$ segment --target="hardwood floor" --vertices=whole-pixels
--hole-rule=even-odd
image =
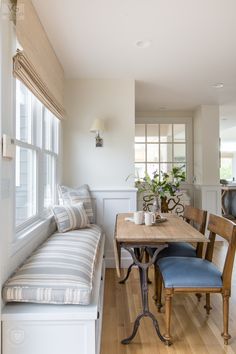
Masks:
[[[230,302],[230,333],[232,337],[228,346],[224,346],[223,340],[221,336],[222,326],[222,300],[220,295],[216,294],[211,295],[211,303],[212,307],[211,314],[207,316],[204,308],[205,302],[205,296],[198,302],[195,295],[175,295],[173,301],[172,333],[174,342],[171,347],[165,346],[158,338],[153,327],[150,319],[146,318],[142,319],[137,335],[131,343],[127,345],[120,344],[120,341],[131,334],[133,323],[141,308],[141,303],[138,273],[137,269],[133,269],[127,282],[123,285],[118,283],[115,269],[107,269],[106,273],[103,326],[101,354],[170,354],[174,353],[183,354],[217,354],[224,353],[231,354],[236,353],[236,265],[234,269],[232,287],[232,294]],[[161,332],[162,334],[165,328],[164,315],[164,307],[161,314],[157,313],[155,305],[152,299],[153,291],[153,286],[151,283],[149,294],[150,309],[156,316],[158,320]],[[222,243],[216,247],[214,254],[214,262],[220,266],[222,266],[225,253],[225,248]],[[153,279],[153,271],[150,271],[150,278]]]

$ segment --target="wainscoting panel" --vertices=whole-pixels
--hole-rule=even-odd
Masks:
[[[221,187],[218,185],[212,186],[214,185],[194,185],[194,206],[205,210],[209,213],[215,214],[217,215],[221,215]],[[217,235],[216,240],[218,241],[222,241],[221,237]]]
[[[221,215],[221,190],[220,185],[214,185],[216,186],[210,185],[194,185],[194,202],[195,206],[206,210],[210,213]]]
[[[93,206],[96,217],[96,223],[102,226],[105,232],[106,236],[105,252],[106,258],[106,267],[111,268],[115,267],[115,263],[113,245],[114,231],[116,216],[119,213],[133,212],[133,211],[137,210],[137,188],[126,188],[118,189],[120,188],[97,189],[93,188],[91,191],[93,200]],[[130,263],[131,259],[127,252],[122,252],[122,266],[127,267]]]

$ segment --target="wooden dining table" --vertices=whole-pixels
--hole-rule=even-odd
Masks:
[[[170,242],[189,242],[193,243],[202,242],[208,242],[208,238],[201,233],[181,218],[173,214],[163,214],[162,216],[166,218],[166,221],[155,224],[151,226],[141,225],[137,225],[126,218],[132,218],[132,213],[117,214],[116,220],[114,238],[114,248],[117,274],[120,279],[121,273],[121,249],[123,248],[129,252],[133,260],[133,264],[138,266],[139,271],[142,302],[142,310],[135,320],[132,333],[129,337],[122,340],[121,344],[128,344],[136,335],[142,317],[149,317],[152,319],[154,327],[158,336],[162,342],[169,344],[161,334],[157,320],[153,313],[149,311],[148,296],[148,270],[151,265],[155,263],[159,252],[158,246],[159,247]],[[142,262],[144,252],[150,252],[150,258],[147,262]],[[154,248],[154,255],[150,250],[150,248]]]

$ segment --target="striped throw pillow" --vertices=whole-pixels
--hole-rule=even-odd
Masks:
[[[86,227],[90,224],[89,223],[88,217],[84,208],[83,203],[79,203],[75,205],[69,205],[65,206],[57,205],[52,208],[52,209],[55,219],[57,225],[58,231],[63,233],[64,232],[71,230],[77,229],[81,229]]]
[[[83,185],[75,189],[63,185],[59,185],[58,188],[59,197],[61,204],[66,205],[72,205],[76,204],[80,202],[83,202],[84,207],[88,217],[90,223],[94,223],[94,216],[92,206],[91,194],[90,193],[89,186],[86,184]]]

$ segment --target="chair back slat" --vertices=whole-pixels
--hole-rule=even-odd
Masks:
[[[185,206],[184,212],[183,216],[186,221],[194,226],[197,230],[203,234],[205,234],[206,224],[207,215],[207,211],[203,210],[190,206]],[[197,245],[196,251],[197,257],[202,257],[203,249],[203,243],[201,242],[200,241]]]
[[[233,222],[220,216],[215,216],[217,215],[209,214],[208,230],[211,232],[209,237],[210,241],[207,246],[206,254],[205,258],[210,261],[212,260],[214,246],[216,234],[222,237],[228,242],[228,249],[226,254],[225,261],[222,274],[223,285],[224,289],[228,289],[230,292],[233,266],[234,262],[236,247],[236,224]]]
[[[204,234],[205,232],[206,225],[207,211],[202,210],[191,206],[185,206],[184,212],[183,216],[186,221],[192,224],[198,229],[198,231]]]
[[[216,215],[210,214],[207,228],[209,231],[219,235],[229,242],[232,236],[232,232],[235,225],[235,223],[234,223],[228,219]]]
[[[207,247],[205,255],[205,259],[206,259],[211,262],[212,262],[214,248],[216,235],[215,233],[211,231],[209,235],[209,244],[208,242]]]
[[[234,263],[235,255],[236,241],[235,243],[236,237],[234,237],[234,243],[231,242],[229,245],[228,250],[226,256],[225,262],[222,275],[224,289],[231,289],[231,283],[233,267]],[[236,235],[235,231],[234,234]]]

